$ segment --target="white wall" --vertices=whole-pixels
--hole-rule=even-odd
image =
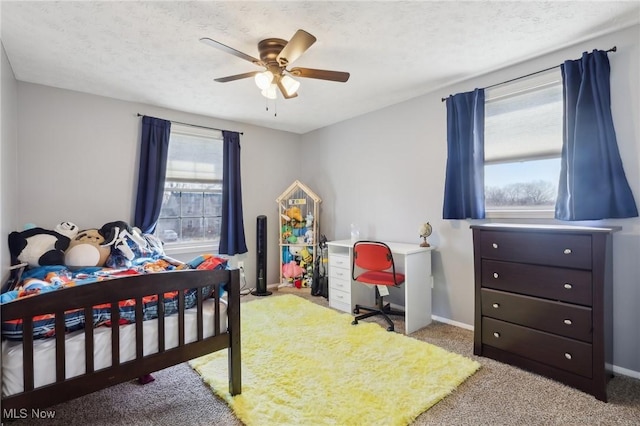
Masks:
[[[618,48],[617,53],[610,53],[611,70],[612,110],[620,150],[627,176],[637,203],[640,203],[640,77],[639,54],[640,26],[633,27],[464,82],[443,88],[432,93],[304,135],[303,142],[306,157],[313,160],[305,163],[304,173],[308,184],[322,196],[321,227],[329,239],[349,238],[349,223],[358,222],[363,237],[419,243],[418,226],[427,219],[435,231],[429,241],[438,248],[433,254],[433,270],[435,281],[433,293],[433,315],[468,325],[473,325],[474,295],[472,237],[469,227],[473,221],[442,220],[442,212],[446,157],[446,106],[440,99],[448,95],[494,84],[557,65],[568,59],[578,59],[585,50]],[[635,371],[640,378],[640,308],[640,287],[637,280],[640,275],[640,218],[590,223],[605,225],[620,225],[623,229],[614,236],[614,305],[614,362],[618,369]]]
[[[5,282],[9,274],[10,258],[7,241],[7,236],[17,224],[17,190],[16,186],[17,176],[17,148],[18,144],[17,123],[17,83],[5,52],[4,47],[0,45],[1,49],[0,78],[0,91],[1,95],[0,116],[1,139],[0,148],[0,234],[4,239],[0,246],[0,263],[1,267],[0,274],[1,283]]]
[[[297,161],[282,161],[298,151],[300,144],[299,135],[134,103],[28,83],[20,82],[18,86],[18,188],[17,209],[20,229],[28,222],[50,229],[62,221],[72,221],[82,228],[100,227],[105,223],[116,220],[133,221],[139,157],[140,121],[139,113],[165,119],[241,132],[243,200],[246,237],[249,253],[237,257],[245,262],[248,287],[255,287],[256,216],[262,214],[268,216],[268,282],[277,282],[279,278],[278,229],[276,225],[278,210],[275,200],[299,175],[300,167]],[[192,259],[196,253],[175,256],[184,260]]]

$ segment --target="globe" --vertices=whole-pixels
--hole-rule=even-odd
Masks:
[[[427,237],[431,235],[432,231],[432,228],[429,222],[426,222],[420,226],[419,230],[419,234],[422,239],[423,237],[423,242],[419,245],[422,247],[430,247],[430,245],[427,241]]]

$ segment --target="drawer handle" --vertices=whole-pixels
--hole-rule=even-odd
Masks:
[[[492,243],[492,247],[496,249],[498,248],[498,244],[496,243]]]
[[[493,335],[495,338],[499,338],[500,337],[500,333],[498,332],[494,332]]]
[[[566,319],[562,322],[564,322],[564,324],[568,325],[572,325],[572,321],[570,319]]]
[[[572,252],[573,251],[569,248],[565,248],[563,252],[565,254],[571,254]]]
[[[565,353],[564,355],[566,359],[570,360],[572,359],[572,355],[569,353]]]
[[[500,305],[498,303],[494,303],[493,302],[492,307],[497,309],[497,307],[498,309]]]
[[[565,283],[564,286],[565,289],[572,289],[572,285],[569,283]]]
[[[499,276],[500,275],[496,272],[494,272],[493,275],[493,277],[497,279]]]

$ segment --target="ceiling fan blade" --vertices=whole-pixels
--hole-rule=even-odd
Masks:
[[[219,78],[213,79],[217,82],[223,82],[221,83],[228,82],[238,80],[240,79],[252,77],[261,72],[262,71],[255,71],[251,72],[235,75]]]
[[[339,82],[345,82],[349,79],[350,75],[348,72],[344,72],[324,70],[317,69],[303,68],[296,67],[288,71],[293,75],[298,77],[320,79]]]
[[[280,80],[279,82],[278,80],[277,85],[281,93],[285,99],[289,99],[294,98],[298,96],[297,92],[290,95],[288,95],[286,90]]]
[[[260,60],[237,50],[232,48],[212,39],[204,37],[205,38],[199,38],[201,42],[210,46],[231,54],[235,56],[253,63],[260,66],[264,66],[263,62]]]
[[[287,66],[296,60],[316,41],[316,37],[301,29],[299,29],[281,51],[276,58],[280,66]]]

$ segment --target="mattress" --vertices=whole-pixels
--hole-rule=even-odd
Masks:
[[[12,341],[4,340],[2,344],[2,397],[22,392],[24,390],[22,362],[23,353],[21,341]],[[34,341],[34,387],[38,388],[56,382],[55,351],[56,339],[41,339]],[[66,379],[85,374],[85,335],[83,330],[79,330],[66,335],[65,353]],[[99,327],[94,329],[94,370],[97,371],[111,366],[111,336],[112,332],[110,327]],[[120,363],[136,359],[136,324],[120,325]],[[145,356],[158,352],[158,320],[143,321],[143,337],[144,345],[143,352]],[[178,315],[165,316],[165,349],[178,347]],[[197,308],[185,309],[185,343],[195,342],[197,338]],[[213,330],[215,299],[203,300],[204,337],[213,336]],[[220,299],[220,333],[227,332],[227,305],[225,300]]]

